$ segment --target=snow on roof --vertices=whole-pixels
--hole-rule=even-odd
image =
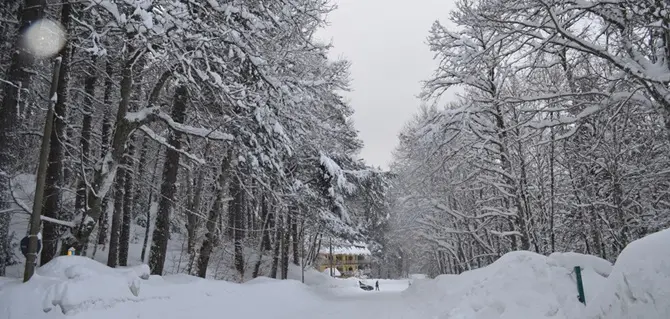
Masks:
[[[332,252],[333,254],[356,255],[371,255],[370,250],[364,245],[360,245],[356,245],[346,246],[337,246],[333,245]],[[330,248],[327,244],[321,247],[320,253],[325,254],[330,254]]]

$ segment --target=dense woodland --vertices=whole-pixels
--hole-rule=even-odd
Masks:
[[[226,260],[222,267],[235,270],[227,279],[242,280],[261,275],[286,279],[289,263],[309,265],[314,259],[323,238],[366,241],[381,248],[381,230],[387,218],[388,173],[367,165],[357,157],[362,145],[351,120],[353,110],[341,95],[349,86],[348,61],[327,59],[329,44],[317,40],[314,35],[334,7],[324,0],[230,1],[134,0],[7,0],[0,7],[0,67],[2,71],[0,125],[0,276],[8,266],[22,262],[16,244],[26,233],[10,232],[12,221],[25,217],[33,204],[15,195],[21,175],[35,176],[48,107],[54,109],[43,204],[41,265],[73,247],[82,256],[101,256],[112,267],[145,261],[153,273],[180,272],[209,277],[215,254]],[[54,56],[44,56],[24,38],[34,28],[44,28],[46,20],[59,22],[66,35],[66,43]],[[43,47],[59,42],[53,29],[46,37],[31,40]],[[175,261],[166,260],[177,246],[178,268],[164,269]],[[136,245],[142,245],[141,256],[129,256]]]
[[[391,189],[393,238],[400,239],[394,244],[402,254],[405,268],[432,274],[457,273],[489,264],[508,251],[521,249],[546,254],[556,251],[573,251],[596,255],[614,261],[627,243],[670,226],[670,146],[669,141],[670,115],[670,5],[667,1],[645,0],[586,0],[462,0],[450,17],[449,24],[434,23],[427,41],[439,64],[432,78],[425,82],[423,95],[426,103],[401,133],[392,170],[397,176]],[[459,98],[447,104],[437,105],[432,103],[447,90],[458,90]]]
[[[670,17],[670,4],[657,0],[461,0],[447,23],[435,22],[426,39],[439,64],[432,78],[426,80],[422,95],[424,103],[400,134],[390,173],[371,167],[357,157],[362,145],[351,120],[353,109],[341,95],[349,87],[348,61],[327,59],[330,46],[314,37],[333,7],[327,0],[224,1],[148,0],[7,0],[0,8],[0,87],[0,272],[21,261],[15,245],[23,235],[11,230],[12,220],[29,213],[32,205],[14,193],[21,176],[35,176],[47,108],[55,112],[50,138],[43,208],[41,265],[73,246],[84,256],[103,255],[111,267],[146,261],[153,273],[180,272],[236,280],[263,275],[286,279],[289,263],[309,265],[326,239],[366,241],[373,251],[379,276],[399,276],[414,272],[431,274],[458,273],[490,264],[510,250],[529,250],[546,255],[558,250],[594,254],[613,261],[628,243],[670,225]],[[59,22],[67,33],[66,42],[55,56],[37,56],[21,37],[42,18]],[[450,90],[458,90],[458,98],[445,104],[439,98]],[[221,259],[233,275],[217,277]],[[142,246],[141,256],[129,256],[133,244]]]

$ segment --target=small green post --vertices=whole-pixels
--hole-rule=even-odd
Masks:
[[[583,283],[581,273],[581,267],[579,266],[574,266],[574,271],[576,275],[577,286],[578,294],[578,300],[585,305],[586,304]]]

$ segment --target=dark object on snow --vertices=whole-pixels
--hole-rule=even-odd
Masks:
[[[359,282],[359,287],[364,290],[366,291],[370,291],[374,289],[374,287],[365,284],[360,281]]]
[[[377,291],[381,290],[379,288],[379,283],[377,280],[375,283],[375,290]]]

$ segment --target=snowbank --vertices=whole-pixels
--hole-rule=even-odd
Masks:
[[[24,315],[17,315],[17,319],[29,314],[21,311],[32,311],[26,309],[22,310],[24,305],[35,310],[39,309],[46,314],[57,308],[61,314],[72,314],[93,306],[99,307],[134,299],[140,294],[141,277],[148,278],[148,269],[147,265],[138,267],[114,269],[85,257],[75,256],[62,256],[56,258],[39,269],[27,284],[16,284],[0,291],[0,313],[18,311]],[[37,314],[30,314],[31,319]]]
[[[358,288],[358,279],[354,278],[334,278],[329,276],[329,272],[321,272],[311,267],[306,267],[304,275],[305,279],[304,283],[309,286],[323,288]],[[300,266],[289,264],[288,279],[299,281],[302,281],[302,270]]]
[[[482,319],[499,318],[503,319],[534,318],[573,318],[583,310],[584,306],[578,300],[575,279],[572,269],[574,263],[583,259],[591,262],[583,264],[583,274],[586,290],[600,286],[606,279],[593,268],[593,264],[604,268],[604,263],[577,254],[559,255],[548,257],[530,252],[519,251],[506,254],[489,266],[466,272],[460,275],[441,275],[432,280],[428,279],[415,280],[412,285],[402,294],[417,301],[428,300],[426,306],[433,308],[434,312],[443,314],[440,318],[461,319]],[[587,302],[591,299],[587,293]]]
[[[284,313],[296,313],[302,306],[318,304],[321,299],[311,288],[295,280],[277,280],[266,278],[258,278],[243,284],[203,279],[187,275],[149,276],[147,265],[114,269],[88,258],[76,256],[61,256],[42,267],[28,283],[23,284],[18,280],[2,278],[0,282],[0,319],[73,319],[164,318],[210,317],[214,314],[224,313],[231,317],[248,317],[252,318],[279,317]],[[321,275],[315,271],[306,273],[306,278],[315,273]]]
[[[670,318],[670,254],[668,254],[668,245],[670,245],[670,229],[656,233],[635,241],[630,244],[621,252],[607,281],[602,287],[601,291],[593,301],[588,303],[583,318],[590,319],[619,319],[638,318],[653,319]]]
[[[584,268],[588,268],[594,271],[604,277],[608,277],[612,271],[613,265],[608,261],[592,255],[587,255],[571,252],[564,253],[552,253],[548,258],[555,260],[559,265],[571,270],[576,266],[580,266]]]
[[[415,280],[422,279],[426,279],[429,277],[425,274],[411,274],[410,273],[409,278]]]
[[[338,269],[334,268],[332,269],[333,273],[333,277],[339,277],[341,276],[341,272]],[[326,268],[322,273],[327,275],[330,276],[330,274],[331,268]]]

